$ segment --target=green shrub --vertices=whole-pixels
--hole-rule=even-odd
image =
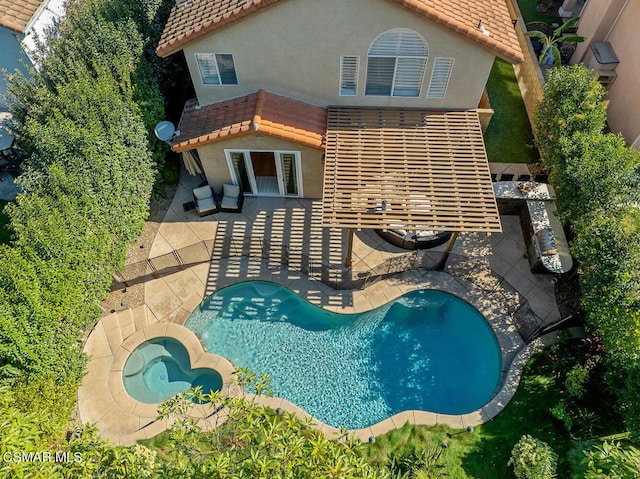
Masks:
[[[583,479],[640,479],[640,451],[636,448],[630,445],[625,447],[618,442],[613,442],[609,443],[605,441],[603,444],[593,446],[588,450],[584,451],[585,457],[582,462],[588,467]]]
[[[554,418],[559,421],[563,424],[567,431],[571,431],[573,424],[573,418],[571,413],[568,409],[567,405],[564,401],[560,401],[550,408],[549,411]]]
[[[165,183],[173,185],[177,184],[179,180],[180,174],[180,159],[175,155],[169,155],[167,160],[161,169],[162,179]]]
[[[513,448],[508,465],[513,466],[516,479],[551,479],[555,478],[558,457],[546,443],[536,439],[529,435],[523,435]]]
[[[567,374],[565,381],[565,386],[568,394],[573,397],[579,399],[583,397],[586,391],[585,384],[588,380],[590,372],[593,366],[591,362],[587,361],[584,365],[580,364],[576,364]]]
[[[577,263],[582,293],[581,306],[586,313],[587,328],[601,337],[607,354],[605,360],[610,379],[608,387],[618,395],[620,410],[625,417],[626,425],[635,437],[640,438],[640,422],[639,418],[640,388],[630,385],[630,372],[640,367],[640,236],[640,212],[636,206],[640,201],[640,190],[637,186],[640,167],[640,152],[628,147],[620,135],[602,133],[606,118],[605,91],[586,67],[579,65],[552,69],[544,88],[545,96],[538,106],[536,117],[537,134],[536,143],[541,151],[544,167],[551,172],[551,181],[557,193],[560,216],[572,230],[571,251]],[[576,370],[567,384],[579,398],[581,373]]]

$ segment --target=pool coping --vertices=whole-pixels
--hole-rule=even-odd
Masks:
[[[429,271],[422,276],[399,273],[378,282],[363,291],[370,307],[356,308],[361,312],[370,310],[409,292],[424,289],[433,289],[445,292],[465,301],[478,310],[491,327],[500,347],[502,358],[502,371],[500,381],[490,400],[476,411],[461,415],[449,415],[417,410],[402,411],[371,426],[348,431],[365,441],[408,423],[427,426],[445,424],[453,428],[464,428],[481,424],[495,417],[510,401],[518,386],[523,365],[539,348],[537,341],[526,346],[510,320],[514,313],[513,307],[508,304],[508,291],[487,291],[469,280],[443,273]],[[138,418],[139,427],[135,429],[118,430],[118,434],[109,433],[120,445],[157,434],[170,426],[169,421],[157,421],[158,404],[143,404],[130,397],[125,391],[122,376],[122,371],[127,358],[136,347],[150,339],[160,337],[171,337],[181,342],[187,348],[193,367],[210,367],[220,373],[223,379],[223,394],[235,396],[243,395],[258,404],[292,413],[329,436],[337,436],[341,431],[318,420],[296,405],[283,398],[250,395],[232,387],[231,376],[234,367],[228,359],[208,352],[199,338],[190,330],[174,322],[167,322],[168,318],[159,318],[160,322],[145,327],[128,336],[114,351],[108,370],[108,385],[110,394],[118,407],[125,413]],[[288,288],[306,300],[310,300],[305,294],[294,290],[289,282],[281,280],[275,274],[267,278],[242,278],[232,283],[256,280],[269,281]],[[194,405],[191,417],[200,418],[211,416],[211,409],[205,405]],[[317,286],[317,280],[307,277],[302,279],[311,286]],[[331,291],[332,295],[354,294],[354,291]],[[189,314],[197,308],[200,303],[192,300]],[[324,308],[339,313],[334,305]]]
[[[362,440],[366,441],[394,429],[401,427],[406,423],[429,426],[444,424],[457,429],[477,426],[494,418],[506,406],[517,390],[523,365],[537,350],[536,343],[526,346],[514,326],[507,323],[504,309],[496,308],[495,301],[485,301],[488,293],[469,281],[453,277],[446,273],[438,273],[440,281],[427,285],[416,282],[399,296],[412,291],[427,289],[433,289],[447,293],[465,301],[479,311],[492,329],[501,351],[502,374],[499,383],[490,400],[477,410],[463,415],[450,415],[418,410],[408,410],[402,411],[368,427],[348,430]],[[339,436],[340,430],[324,423],[293,403],[283,398],[259,396],[245,394],[246,397],[252,397],[256,403],[275,409],[279,408],[296,415],[300,420],[308,420],[315,427],[329,436]],[[265,280],[287,287],[276,280]],[[233,284],[255,280],[256,279],[247,279]],[[382,281],[394,282],[392,277]],[[360,311],[368,311],[380,305],[376,305],[372,308]],[[441,281],[447,277],[452,281]],[[387,298],[389,303],[394,299]]]

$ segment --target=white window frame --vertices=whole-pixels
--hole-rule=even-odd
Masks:
[[[358,88],[360,68],[360,57],[356,55],[342,55],[340,58],[340,73],[339,96],[358,96]],[[344,72],[345,62],[346,59],[355,60],[355,70],[356,71],[352,72],[353,76],[353,84],[355,85],[355,89],[353,93],[344,93],[345,89],[343,87],[345,80]]]
[[[257,192],[258,190],[255,178],[255,174],[250,156],[251,152],[268,152],[274,154],[276,168],[278,179],[279,197],[294,198],[304,198],[303,185],[301,152],[293,150],[254,149],[253,149],[224,149],[227,164],[233,184],[240,185],[240,179],[236,177],[235,169],[233,165],[232,153],[239,153],[244,156],[245,164],[250,177],[248,178],[252,191]],[[286,188],[282,181],[286,181],[284,177],[282,154],[290,154],[294,156],[296,163],[296,177],[298,185],[298,195],[285,195]],[[249,196],[271,196],[269,195],[261,195],[253,193],[243,192]]]
[[[439,57],[434,59],[432,71],[426,98],[431,99],[445,99],[452,74],[455,62],[455,58],[449,58]],[[446,76],[442,84],[435,85],[434,82],[436,79],[439,83],[444,78],[441,72],[437,71],[439,64],[441,64],[446,61],[445,67],[449,69],[445,72]],[[437,79],[434,75],[438,75]]]
[[[422,94],[428,61],[429,53],[428,44],[420,34],[410,29],[399,28],[386,31],[374,39],[370,45],[367,57],[367,69],[365,77],[365,96],[389,97],[400,98],[420,98]],[[384,35],[394,31],[411,33],[421,40],[425,55],[419,55],[394,54],[390,52],[389,54],[372,54],[371,51],[379,40]],[[371,58],[390,58],[394,59],[393,76],[389,95],[367,93],[370,63]],[[399,95],[395,94],[399,63],[404,59],[421,60],[424,62],[422,66],[419,78],[416,79],[419,86],[417,95]],[[395,47],[398,48],[399,44]]]
[[[194,53],[195,62],[200,76],[202,86],[238,86],[239,84],[238,76],[237,71],[235,64],[235,60],[232,53]],[[222,79],[220,74],[220,70],[217,57],[219,55],[229,55],[233,63],[234,71],[236,79],[236,83],[222,83]],[[212,57],[207,60],[213,61],[215,68],[215,75],[218,79],[218,83],[205,83],[205,76],[203,73],[200,62],[202,57],[206,57]],[[212,75],[206,75],[209,76],[214,76]]]

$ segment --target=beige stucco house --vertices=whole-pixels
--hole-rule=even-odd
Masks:
[[[613,132],[621,132],[627,142],[635,148],[640,149],[640,71],[640,63],[636,56],[640,50],[640,36],[637,29],[640,24],[640,2],[625,0],[588,0],[582,11],[577,34],[587,37],[587,42],[577,44],[577,48],[572,57],[571,63],[583,62],[592,69],[608,90],[608,123]]]
[[[184,54],[197,97],[186,104],[172,148],[177,152],[196,151],[208,181],[217,190],[225,183],[241,184],[246,194],[319,198],[327,195],[326,164],[366,146],[351,143],[341,149],[333,143],[328,150],[329,124],[340,110],[343,119],[347,108],[351,127],[382,130],[381,143],[370,143],[365,147],[381,156],[404,154],[397,148],[385,148],[385,142],[398,140],[400,129],[415,131],[428,157],[430,128],[456,129],[456,122],[464,122],[465,135],[483,143],[477,114],[446,117],[449,112],[474,112],[479,106],[494,59],[499,57],[515,64],[523,59],[504,0],[178,0],[169,18],[157,50],[158,55]],[[442,115],[446,123],[403,122],[402,110],[422,110],[422,120],[429,115]],[[453,145],[449,158],[469,148]]]

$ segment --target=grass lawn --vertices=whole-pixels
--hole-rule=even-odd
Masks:
[[[500,59],[496,59],[493,66],[487,85],[487,90],[491,106],[495,111],[485,135],[487,155],[490,162],[527,163],[534,163],[538,161],[539,157],[537,150],[533,146],[533,137],[530,125],[512,65]]]
[[[542,353],[527,365],[517,392],[513,399],[495,419],[474,429],[472,433],[452,430],[445,426],[428,427],[407,425],[378,438],[374,445],[364,444],[362,454],[372,461],[383,461],[392,450],[409,453],[412,449],[441,448],[443,441],[447,443],[447,448],[442,450],[442,458],[449,466],[448,471],[452,479],[513,479],[513,469],[507,465],[513,447],[523,434],[528,434],[549,444],[559,457],[557,477],[564,478],[582,477],[578,474],[583,449],[587,449],[587,445],[576,440],[620,432],[622,427],[619,417],[609,417],[610,409],[607,398],[595,405],[597,411],[595,429],[588,431],[574,431],[573,438],[563,426],[551,418],[549,409],[561,400],[563,386],[556,381],[558,366],[548,359],[549,354]]]
[[[9,217],[3,212],[4,208],[8,201],[0,200],[0,244],[8,244],[10,239],[10,232],[8,228]]]
[[[549,24],[556,23],[561,24],[561,18],[559,17],[552,16],[539,12],[536,8],[539,2],[538,0],[517,0],[518,5],[525,23],[536,21],[540,21]]]

